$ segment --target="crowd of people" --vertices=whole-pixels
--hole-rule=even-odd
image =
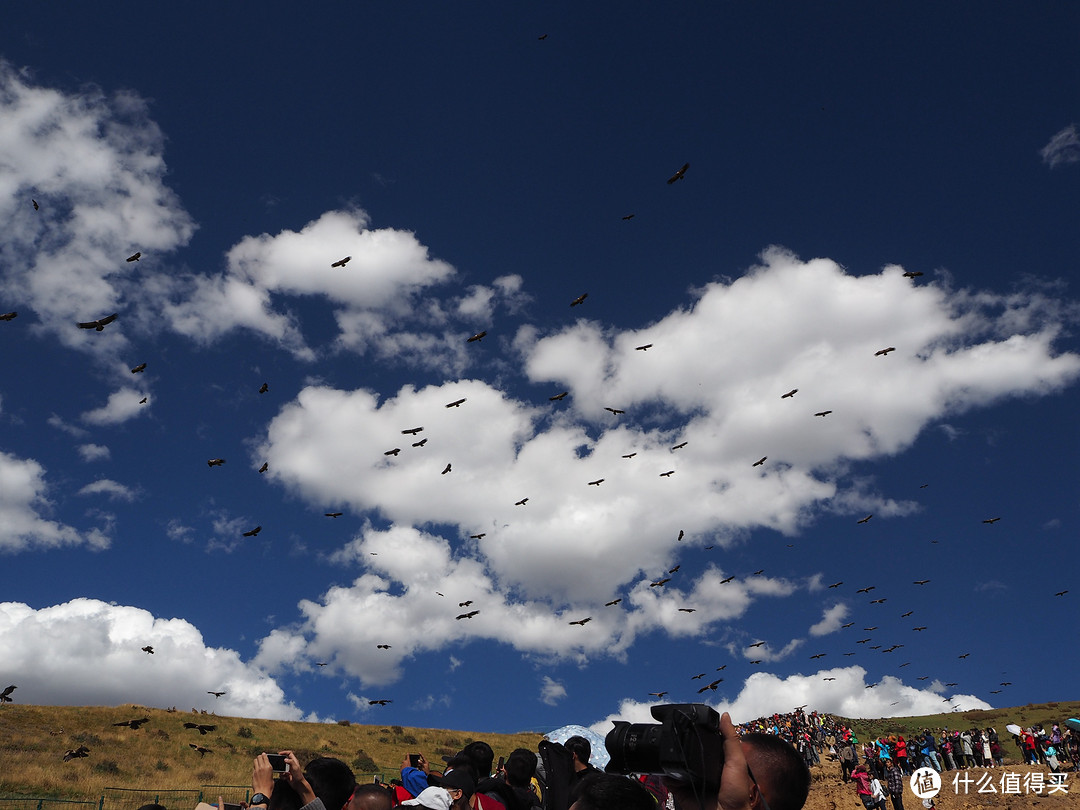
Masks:
[[[279,752],[285,761],[275,769],[270,754],[260,754],[253,762],[251,800],[242,806],[247,810],[388,810],[397,806],[447,810],[649,810],[676,807],[680,810],[800,810],[809,792],[810,774],[799,751],[778,735],[745,728],[737,729],[726,713],[720,716],[718,732],[723,755],[718,778],[705,790],[699,782],[654,774],[611,774],[592,766],[592,746],[585,737],[572,737],[561,743],[542,740],[537,753],[520,747],[495,762],[494,750],[488,743],[474,740],[435,769],[422,754],[405,754],[399,775],[387,782],[358,784],[352,770],[339,759],[318,756],[303,768],[292,751]]]

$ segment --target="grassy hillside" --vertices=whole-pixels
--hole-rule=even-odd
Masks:
[[[229,801],[244,799],[250,780],[252,758],[261,751],[295,750],[301,762],[318,755],[338,757],[350,764],[358,775],[380,773],[388,779],[396,773],[405,754],[420,752],[435,764],[476,738],[488,741],[499,757],[520,746],[535,750],[541,736],[533,733],[504,734],[409,728],[392,725],[341,725],[259,720],[167,711],[128,705],[117,707],[48,707],[13,704],[0,706],[0,797],[28,796],[97,801],[108,788],[172,789],[201,790],[215,798],[219,792]],[[1003,734],[1006,723],[1045,724],[1080,715],[1080,701],[916,717],[850,721],[862,740],[886,733],[912,733],[923,728],[995,727]],[[64,752],[84,745],[90,749],[89,757],[63,762]],[[136,731],[112,724],[144,716],[151,720]],[[183,727],[184,721],[216,725],[215,730],[205,735]],[[211,750],[203,756],[190,747],[191,742]],[[195,806],[187,797],[173,803],[178,807]],[[1007,757],[1016,762],[1015,750],[1006,742]],[[143,801],[132,799],[131,807]]]

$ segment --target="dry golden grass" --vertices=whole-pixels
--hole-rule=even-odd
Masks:
[[[535,751],[541,735],[532,733],[508,734],[408,728],[391,725],[344,725],[261,720],[175,712],[129,705],[117,707],[47,707],[12,704],[0,708],[0,797],[27,796],[98,800],[108,787],[202,790],[206,785],[231,785],[240,787],[222,790],[227,802],[245,798],[245,786],[250,784],[252,758],[260,752],[293,749],[302,762],[316,756],[335,756],[350,764],[358,774],[383,773],[387,779],[397,772],[406,753],[422,753],[435,763],[475,739],[486,739],[500,756],[522,746]],[[90,749],[89,757],[63,762],[63,753],[82,744]],[[113,727],[112,723],[149,716],[151,721],[134,731],[126,727]],[[205,735],[183,727],[184,721],[217,725],[215,730]],[[188,746],[191,742],[212,750],[203,756]]]

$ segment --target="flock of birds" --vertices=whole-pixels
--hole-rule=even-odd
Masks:
[[[101,332],[117,320],[119,312],[94,319],[75,323],[79,329]],[[423,426],[404,428],[401,434],[415,440],[411,442],[411,448],[425,448],[429,437],[417,438],[424,430]],[[677,564],[663,576],[649,582],[649,588],[663,588],[682,567]],[[671,185],[684,179],[691,164],[685,163],[666,180]],[[720,676],[697,689],[697,694],[716,691],[724,679]],[[887,647],[880,643],[867,648],[885,653],[892,653],[906,646],[902,643],[894,643]],[[87,756],[90,751],[84,746],[65,752],[64,761]],[[136,730],[150,720],[145,717],[114,723]],[[185,723],[184,728],[197,730],[202,736],[214,730],[214,725]],[[453,619],[460,621],[471,619],[480,614],[480,608],[459,612]],[[465,342],[478,345],[489,333],[484,329],[469,336]],[[353,257],[347,255],[331,263],[332,268],[345,268]],[[874,357],[886,357],[897,350],[895,346],[888,346],[874,352]],[[11,694],[16,687],[12,685],[0,693],[0,703],[12,701]],[[570,308],[583,306],[589,293],[583,293],[570,302]],[[207,460],[208,468],[222,467],[227,459],[216,457]],[[591,615],[570,621],[569,625],[583,627],[593,619]],[[389,458],[397,458],[403,451],[403,447],[393,447],[382,454]],[[263,528],[260,524],[242,533],[243,537],[256,537]],[[459,408],[468,401],[463,397],[444,404],[446,408]],[[10,322],[18,316],[17,310],[0,314],[0,321]],[[799,388],[792,388],[779,396],[784,400],[791,400],[799,393]],[[570,392],[564,390],[549,397],[551,403],[561,402]],[[622,408],[608,406],[604,409],[617,418],[626,412]],[[144,373],[148,363],[142,362],[130,368],[132,374]],[[369,705],[385,706],[393,702],[389,699],[368,700]],[[764,455],[750,464],[752,468],[762,467],[769,459]],[[833,414],[832,409],[814,412],[813,417],[825,418]],[[584,483],[598,488],[607,480],[601,477]],[[648,693],[660,700],[670,693],[670,689]],[[604,603],[604,607],[615,607],[623,601],[621,596]],[[636,351],[646,352],[654,347],[653,342],[634,347]],[[876,586],[870,585],[856,590],[857,595],[869,594]],[[439,474],[448,475],[453,472],[452,462],[447,462]],[[763,647],[767,642],[759,640],[747,645],[746,650]],[[903,275],[912,281],[924,274],[910,270]],[[208,749],[192,743],[191,747],[201,755],[211,753]],[[140,251],[127,257],[126,262],[137,262],[143,257]],[[867,645],[875,639],[870,636],[853,642],[858,645]],[[518,507],[526,507],[530,497],[523,497],[513,504]],[[342,516],[342,511],[324,512],[326,517],[334,519]],[[673,453],[687,446],[684,440],[670,448]],[[869,600],[869,605],[880,605],[886,603],[886,598]],[[869,514],[855,522],[866,525],[874,516]],[[671,477],[677,471],[670,469],[659,473],[660,477]],[[458,608],[468,608],[473,604],[472,599],[458,603]],[[817,661],[826,656],[824,651],[810,656],[810,660]],[[696,608],[686,606],[677,608],[680,612],[693,613]],[[706,673],[693,674],[690,680],[704,680]],[[264,462],[258,470],[260,474],[269,470],[269,462]],[[268,393],[269,383],[263,383],[259,389],[260,394]],[[868,633],[878,629],[877,625],[871,624],[862,628]],[[916,625],[911,629],[917,633],[926,630],[926,625]],[[474,540],[484,539],[486,532],[469,535]],[[141,649],[151,656],[155,651],[150,644]],[[983,519],[984,524],[995,524],[1000,517]],[[390,650],[391,644],[377,644],[377,650]],[[753,665],[764,663],[762,658],[747,659]],[[918,586],[927,585],[931,580],[925,579],[913,582]],[[839,589],[844,582],[835,582],[827,588]],[[736,580],[736,575],[722,579],[722,584]],[[632,451],[621,458],[632,459],[638,454]],[[913,609],[900,614],[902,618],[911,617]],[[227,693],[223,691],[210,691],[217,698]],[[622,220],[634,219],[635,213],[623,215]],[[841,629],[849,629],[857,623],[849,621]],[[749,576],[760,576],[765,572],[759,569]],[[677,540],[682,540],[686,534],[680,529]],[[725,664],[716,668],[717,673],[726,669]],[[315,662],[321,668],[330,662]],[[38,211],[39,204],[34,199],[33,208]],[[1064,596],[1068,591],[1062,590],[1056,596]],[[900,667],[907,667],[912,662],[903,662]],[[855,656],[855,650],[842,655]],[[958,658],[965,659],[969,654],[962,654]],[[1009,686],[1009,682],[1002,682],[1001,687]],[[918,680],[925,680],[930,676],[922,676]],[[870,684],[865,688],[872,688],[878,684]],[[825,681],[836,680],[826,676]]]

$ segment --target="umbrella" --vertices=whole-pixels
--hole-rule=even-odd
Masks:
[[[580,736],[588,740],[591,746],[590,763],[602,771],[611,758],[604,744],[604,737],[592,730],[578,724],[570,724],[554,730],[544,735],[544,739],[562,744],[571,737]]]
[[[1023,734],[1023,729],[1019,726],[1015,724],[1006,724],[1006,730],[1012,734]]]
[[[1065,721],[1066,726],[1076,731],[1080,731],[1080,719],[1070,718]]]

